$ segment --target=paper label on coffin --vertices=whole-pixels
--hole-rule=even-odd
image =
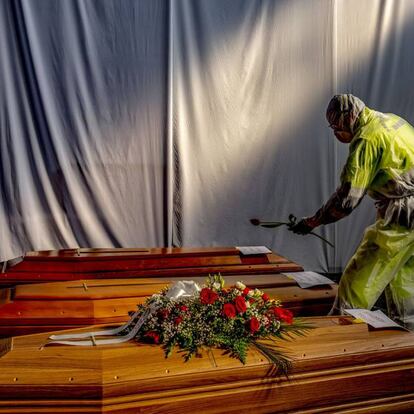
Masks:
[[[272,251],[265,246],[236,246],[236,250],[237,249],[244,255],[248,255],[267,254],[272,253]]]
[[[305,271],[306,272],[284,273],[283,274],[290,278],[295,280],[301,288],[307,288],[315,286],[328,285],[335,284],[333,281],[326,277],[315,272]]]
[[[365,309],[345,309],[345,313],[346,312],[351,315],[355,318],[363,321],[373,327],[378,329],[383,328],[395,328],[406,329],[399,325],[388,317],[380,310],[372,311]]]

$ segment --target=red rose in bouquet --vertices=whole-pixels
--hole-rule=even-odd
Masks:
[[[145,334],[145,338],[146,338],[156,344],[158,344],[160,340],[160,337],[158,333],[154,331],[150,331]]]
[[[158,316],[163,320],[167,319],[169,316],[170,312],[166,309],[162,309],[158,311]]]
[[[247,287],[243,290],[242,294],[245,296],[247,296],[247,294],[252,290],[248,287]]]
[[[235,302],[235,306],[238,313],[244,313],[247,309],[246,301],[245,300],[243,296],[237,296],[234,302]]]
[[[247,328],[249,329],[250,333],[254,334],[254,333],[258,331],[260,327],[260,323],[258,319],[256,317],[252,317],[248,322],[247,320]]]
[[[268,294],[264,293],[262,296],[263,301],[267,302],[267,300],[268,302],[270,298]]]
[[[180,316],[176,317],[174,320],[174,324],[177,325],[178,325],[182,322],[183,318]]]
[[[234,318],[236,315],[236,309],[233,304],[229,303],[225,303],[223,307],[223,313],[226,317],[230,319],[230,318]]]
[[[218,294],[212,290],[208,288],[203,288],[200,293],[200,300],[202,304],[213,304],[218,298]]]
[[[277,318],[287,323],[288,324],[292,324],[293,320],[293,315],[291,311],[278,307],[273,308],[273,310],[274,313]]]

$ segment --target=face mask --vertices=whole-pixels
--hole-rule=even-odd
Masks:
[[[348,143],[352,141],[353,136],[351,132],[341,131],[336,130],[334,133],[336,137],[340,142],[344,143]]]

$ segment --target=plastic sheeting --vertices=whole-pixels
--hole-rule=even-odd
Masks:
[[[298,216],[313,214],[335,189],[348,147],[336,143],[323,115],[333,93],[348,92],[361,97],[370,107],[399,114],[414,123],[414,95],[408,92],[413,80],[414,3],[410,1],[334,0],[152,0],[58,1],[13,0],[0,2],[0,261],[20,255],[26,250],[84,246],[228,245],[263,244],[303,264],[307,269],[336,271],[343,267],[358,243],[365,227],[374,220],[373,204],[367,200],[346,220],[317,230],[337,244],[335,250],[310,237],[295,236],[282,229],[276,231],[252,227],[248,221],[253,217],[269,220],[286,219],[290,212]]]

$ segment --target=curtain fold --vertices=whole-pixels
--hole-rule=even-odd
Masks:
[[[264,244],[289,257],[314,269],[327,269],[329,250],[317,240],[295,236],[283,229],[271,230],[252,227],[248,219],[256,217],[267,220],[287,220],[290,213],[300,216],[312,213],[323,199],[328,197],[332,185],[330,155],[333,149],[324,120],[324,108],[332,93],[332,8],[327,1],[288,1],[210,0],[196,2],[180,1],[176,3],[176,12],[173,62],[174,72],[175,145],[179,156],[179,171],[176,206],[180,211],[175,242],[184,245],[222,244],[239,245]],[[327,227],[320,230],[325,237],[332,238],[332,229]],[[308,21],[318,21],[317,25],[309,25]]]
[[[166,156],[165,144],[167,112],[168,44],[168,8],[164,1],[59,1],[47,0],[43,2],[12,0],[1,2],[0,96],[1,206],[2,233],[0,260],[9,259],[31,249],[47,249],[82,246],[165,245],[165,198],[164,191]]]

